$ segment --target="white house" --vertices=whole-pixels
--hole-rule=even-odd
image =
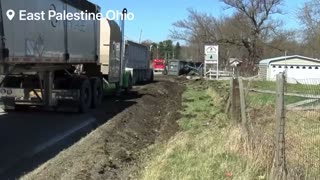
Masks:
[[[285,56],[273,58],[269,59],[261,60],[259,64],[259,77],[264,80],[275,81],[276,79],[276,75],[281,72],[286,72],[287,82],[291,83],[312,84],[320,84],[320,60],[302,56],[296,55],[292,56]]]

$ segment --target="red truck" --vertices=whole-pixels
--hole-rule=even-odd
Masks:
[[[165,60],[163,59],[154,59],[153,62],[153,68],[155,72],[163,72],[165,69]]]

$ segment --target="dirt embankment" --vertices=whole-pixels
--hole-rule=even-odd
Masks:
[[[166,140],[172,136],[178,129],[176,121],[179,117],[178,111],[181,106],[181,95],[184,89],[182,84],[173,79],[169,79],[161,78],[159,82],[138,87],[132,93],[139,94],[140,98],[133,97],[133,99],[126,101],[134,101],[135,104],[131,106],[110,120],[105,124],[84,138],[67,150],[63,151],[54,158],[21,179],[65,179],[70,180],[75,179],[79,180],[84,179],[130,179],[135,178],[136,174],[139,170],[139,161],[142,150],[155,142],[155,140]],[[107,112],[117,107],[105,107]],[[125,98],[130,99],[130,94]]]

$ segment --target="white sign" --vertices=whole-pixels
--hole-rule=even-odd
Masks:
[[[205,48],[205,54],[212,54],[213,55],[218,54],[218,46],[206,45]]]
[[[210,45],[205,45],[205,60],[208,61],[218,61],[219,48],[218,46]]]
[[[217,79],[219,79],[219,46],[215,45],[205,45],[204,49],[205,57],[205,63],[204,67],[205,71],[205,76],[209,77],[209,79],[212,79],[212,75],[213,77],[215,73]]]

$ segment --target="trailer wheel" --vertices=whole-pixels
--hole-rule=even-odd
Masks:
[[[92,91],[92,102],[91,106],[92,108],[96,108],[101,104],[103,97],[103,89],[101,80],[98,78],[95,77],[90,79],[91,83]]]
[[[89,78],[81,78],[80,81],[78,81],[80,84],[80,89],[79,106],[79,111],[82,113],[88,112],[89,108],[90,109],[92,101],[92,90],[90,82],[88,79]]]

